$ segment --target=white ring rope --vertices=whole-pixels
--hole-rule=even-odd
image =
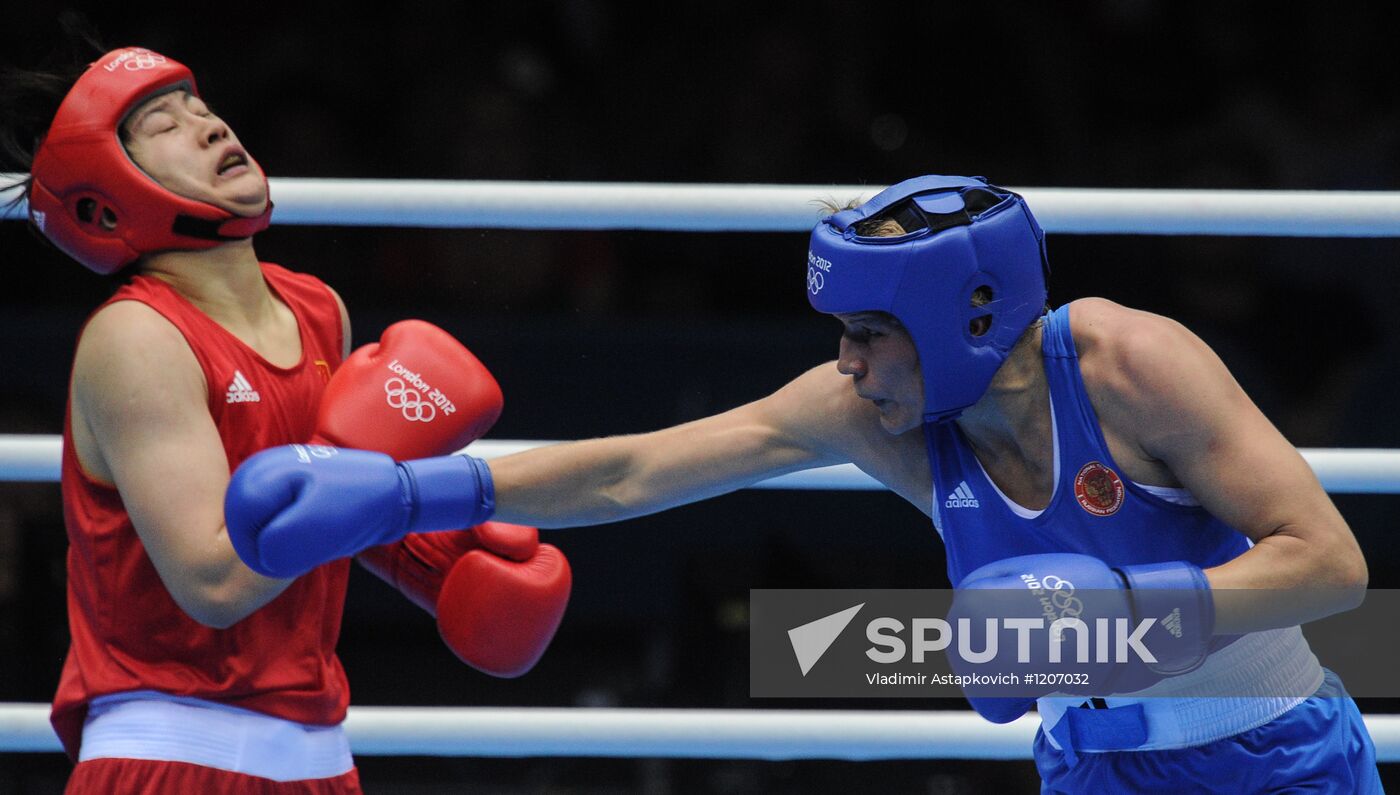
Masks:
[[[1400,450],[1315,448],[1299,450],[1330,493],[1400,493]],[[59,479],[62,437],[55,435],[0,434],[0,482],[54,482]],[[885,486],[850,464],[811,469],[783,475],[754,484],[751,488],[806,490],[884,490]],[[489,459],[560,442],[547,440],[480,440],[464,449],[473,455]]]
[[[992,724],[972,712],[802,710],[384,707],[351,707],[345,724],[352,751],[361,756],[584,757],[718,758],[771,760],[832,759],[859,761],[903,759],[1029,759],[1039,718],[1030,715],[1004,725]],[[49,722],[49,704],[0,703],[0,752],[40,753],[61,750]],[[1400,715],[1363,715],[1381,762],[1400,762]]]
[[[882,186],[835,185],[691,184],[409,180],[317,179],[283,177],[270,179],[276,223],[295,225],[545,229],[633,229],[638,230],[776,232],[808,231],[822,214],[816,200],[830,199],[838,203],[872,197]],[[1013,188],[1024,195],[1047,232],[1083,234],[1234,235],[1325,237],[1400,237],[1400,192]],[[0,206],[19,196],[17,182],[24,174],[0,173]],[[0,218],[24,218],[23,202]]]

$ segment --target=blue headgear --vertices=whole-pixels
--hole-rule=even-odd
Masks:
[[[1043,232],[1021,196],[976,177],[924,176],[893,185],[856,209],[839,212],[818,223],[812,232],[808,257],[808,296],[814,309],[831,314],[881,310],[895,316],[911,335],[919,358],[924,388],[926,423],[952,420],[984,394],[994,375],[1024,331],[1043,313],[1047,295],[1047,263]],[[856,233],[856,224],[875,217],[898,220],[908,233],[892,237],[869,237]],[[974,308],[972,295],[983,287],[990,291],[990,301]],[[973,320],[986,317],[991,321],[984,333],[974,335]]]

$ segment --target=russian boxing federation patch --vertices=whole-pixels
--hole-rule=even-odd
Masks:
[[[1086,511],[1096,516],[1109,516],[1117,512],[1123,505],[1125,498],[1125,490],[1123,482],[1116,472],[1100,462],[1094,460],[1081,467],[1075,477],[1074,484],[1075,496],[1080,506]]]

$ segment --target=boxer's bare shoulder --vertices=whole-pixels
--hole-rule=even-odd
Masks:
[[[801,447],[811,450],[826,459],[853,463],[928,514],[932,497],[931,477],[922,433],[919,428],[893,435],[882,425],[879,410],[869,401],[858,397],[850,376],[840,373],[834,360],[810,369],[766,399],[778,427]]]
[[[149,417],[154,413],[202,408],[207,390],[199,363],[180,331],[156,310],[140,301],[116,301],[98,310],[83,328],[75,356],[71,388],[72,432],[78,459],[89,474],[103,483],[115,482],[105,447],[111,446],[120,431],[141,429],[143,416],[165,425],[165,417]]]

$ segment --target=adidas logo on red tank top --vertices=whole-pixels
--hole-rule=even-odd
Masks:
[[[227,404],[241,403],[261,402],[260,395],[241,372],[236,370],[234,376],[227,389]]]

